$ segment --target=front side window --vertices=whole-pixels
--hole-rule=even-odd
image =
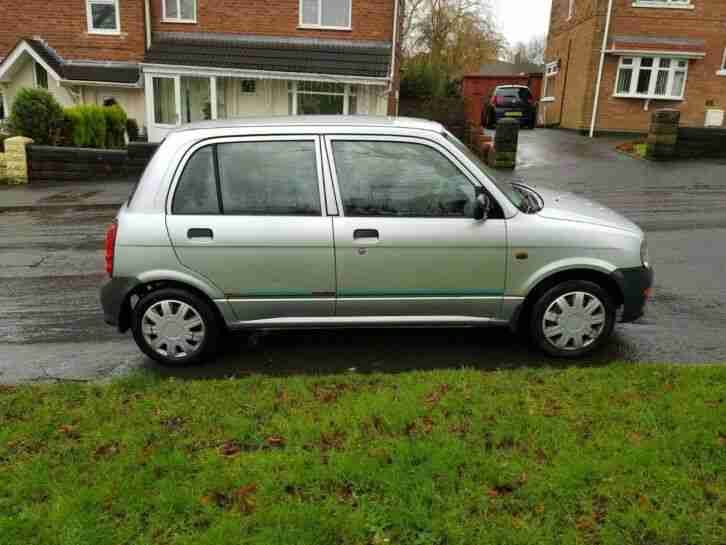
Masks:
[[[321,216],[321,207],[315,146],[314,141],[261,141],[218,144],[219,178],[224,213],[242,215],[276,215]]]
[[[90,33],[116,33],[120,32],[120,27],[118,7],[118,0],[87,0],[87,7],[88,29]]]
[[[196,0],[163,0],[163,20],[169,22],[196,22]]]
[[[453,163],[438,151],[426,145],[406,142],[372,141],[340,141],[333,142],[333,151],[339,187],[345,215],[356,217],[467,218],[472,216],[475,197],[474,186]]]
[[[46,89],[48,89],[48,76],[47,72],[43,66],[36,62],[34,65],[36,87]]]
[[[351,4],[352,0],[300,0],[300,22],[301,26],[312,27],[320,27],[350,29],[351,25]]]
[[[619,64],[616,82],[615,96],[636,98],[681,100],[684,96],[688,67],[688,60],[675,58],[661,57],[622,57]]]
[[[183,215],[193,214],[200,215],[218,214],[220,210],[215,175],[213,146],[207,146],[196,151],[189,160],[186,165],[177,187],[172,205],[172,213]]]

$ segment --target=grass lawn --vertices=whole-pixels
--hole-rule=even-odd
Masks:
[[[260,376],[234,380],[180,381],[141,375],[107,385],[0,386],[0,544],[294,544],[417,544],[711,544],[726,544],[726,366],[686,367],[613,364],[607,367],[486,372],[451,370],[398,374],[272,377]]]

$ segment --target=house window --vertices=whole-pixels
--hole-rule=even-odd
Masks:
[[[546,76],[548,77],[552,77],[558,74],[560,70],[560,60],[559,60],[546,64]]]
[[[39,88],[48,89],[48,76],[47,72],[42,65],[36,62],[34,65],[34,74],[35,86]]]
[[[289,115],[338,115],[342,114],[353,115],[357,113],[357,98],[354,87],[345,84],[322,82],[289,82],[288,86],[289,94]]]
[[[196,23],[196,0],[163,0],[163,20],[168,22]]]
[[[693,9],[693,5],[691,0],[633,0],[633,7],[643,7],[666,8],[680,8]]]
[[[256,93],[256,80],[241,80],[240,83],[241,94],[246,95],[251,95]]]
[[[88,29],[89,33],[116,34],[120,32],[118,0],[87,0],[87,15]]]
[[[350,29],[351,25],[352,0],[300,0],[300,25],[304,27],[325,28]]]
[[[615,96],[620,97],[679,100],[683,99],[686,84],[688,67],[688,60],[675,58],[661,57],[621,57],[619,65],[616,83]]]

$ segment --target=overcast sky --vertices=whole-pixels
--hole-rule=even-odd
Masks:
[[[501,30],[510,44],[514,44],[520,41],[526,41],[533,36],[546,34],[549,23],[551,0],[493,0],[494,11]]]

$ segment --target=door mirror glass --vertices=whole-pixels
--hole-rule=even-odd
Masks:
[[[485,221],[488,217],[491,207],[491,203],[487,195],[483,192],[477,192],[476,198],[474,206],[473,216],[475,220],[480,221]]]

